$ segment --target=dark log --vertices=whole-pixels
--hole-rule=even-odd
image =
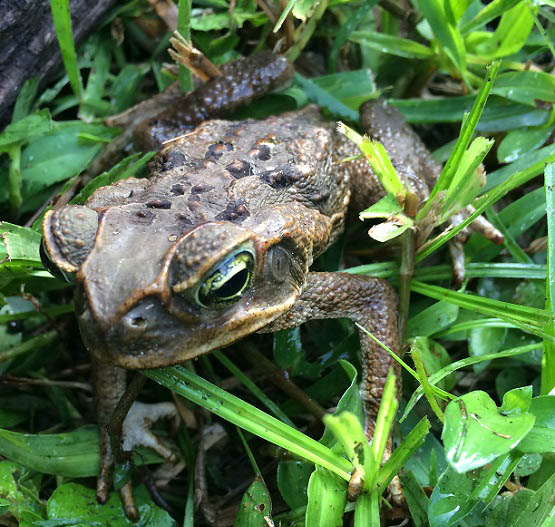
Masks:
[[[25,80],[38,75],[41,80],[40,86],[42,90],[46,85],[63,66],[48,0],[1,0],[0,5],[0,130],[10,121],[14,103]],[[70,7],[74,39],[78,43],[82,41],[108,9],[114,4],[116,0],[70,0]]]

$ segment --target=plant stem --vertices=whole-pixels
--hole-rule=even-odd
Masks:
[[[406,327],[408,318],[410,297],[410,287],[414,271],[415,257],[415,232],[411,229],[407,229],[402,236],[402,252],[401,263],[399,273],[399,330],[400,340],[402,344],[402,350],[405,339]]]

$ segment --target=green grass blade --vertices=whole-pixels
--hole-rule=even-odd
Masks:
[[[459,137],[452,152],[443,169],[441,174],[428,199],[425,205],[417,215],[417,221],[422,220],[430,211],[439,192],[446,190],[450,185],[453,178],[469,145],[478,122],[481,116],[500,66],[500,62],[496,62],[487,68],[486,78],[479,91],[469,114],[464,118]]]
[[[75,95],[80,99],[82,94],[83,87],[78,65],[73,36],[69,4],[69,0],[50,0],[50,3],[56,34],[60,48],[63,62],[70,84]]]
[[[248,389],[267,407],[274,416],[295,429],[295,426],[285,413],[280,409],[278,405],[271,400],[253,381],[246,376],[240,368],[239,368],[220,351],[213,351],[212,355],[221,363]]]
[[[547,250],[547,269],[548,271],[546,279],[546,310],[553,315],[553,308],[555,305],[555,193],[553,189],[555,182],[555,162],[547,166],[545,172],[545,184],[547,211],[548,243]],[[555,386],[555,342],[551,339],[544,339],[544,345],[542,362],[541,381],[541,394],[548,394]],[[555,325],[553,319],[548,323],[546,330],[552,338],[555,337]]]
[[[330,470],[345,480],[349,480],[352,466],[346,459],[334,453],[330,449],[298,431],[203,379],[183,367],[176,367],[153,370],[145,370],[143,373],[157,382],[171,389],[202,407],[236,425],[303,458]]]
[[[444,51],[460,74],[464,77],[466,68],[466,53],[462,37],[457,28],[448,17],[444,7],[444,3],[440,0],[429,0],[418,4],[431,27],[435,37],[438,39]]]
[[[187,42],[191,41],[190,27],[191,15],[191,0],[178,0],[178,11],[177,30],[184,38]],[[179,67],[178,77],[181,93],[187,92],[193,89],[192,72],[180,64]]]
[[[377,50],[381,52],[401,57],[417,59],[430,59],[434,57],[434,52],[428,47],[415,41],[369,30],[359,30],[352,32],[349,36],[349,40]]]
[[[537,343],[479,356],[470,357],[451,363],[428,377],[428,381],[430,385],[435,385],[440,381],[457,370],[466,367],[485,361],[516,356],[536,350],[541,348],[542,344],[539,342]],[[423,394],[423,389],[420,385],[413,393],[408,402],[405,408],[403,415],[400,419],[401,423],[405,419]]]
[[[522,0],[494,0],[478,12],[472,19],[461,26],[461,32],[464,34],[468,33],[488,23],[488,22],[501,15],[521,1]]]
[[[542,161],[532,165],[521,171],[515,173],[505,182],[479,198],[474,202],[475,212],[469,216],[462,222],[452,229],[443,233],[431,241],[426,245],[422,246],[416,257],[416,263],[424,259],[460,232],[488,208],[512,190],[522,185],[543,171],[546,162]]]
[[[413,291],[438,300],[445,300],[466,309],[484,314],[490,316],[502,319],[526,331],[542,337],[551,338],[545,333],[545,328],[552,319],[552,313],[546,310],[504,302],[471,294],[467,294],[428,284],[416,281],[412,281],[411,288]]]

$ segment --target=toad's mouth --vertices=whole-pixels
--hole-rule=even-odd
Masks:
[[[185,362],[200,355],[231,344],[244,336],[260,329],[281,314],[281,309],[260,305],[256,302],[249,303],[245,308],[237,309],[234,315],[202,320],[198,318],[185,321],[171,315],[157,299],[151,299],[134,307],[103,330],[87,308],[77,315],[82,336],[87,349],[97,361],[128,369],[144,369],[166,367]]]

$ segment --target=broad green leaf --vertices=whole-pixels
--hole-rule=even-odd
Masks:
[[[293,509],[307,505],[307,490],[309,478],[314,470],[313,464],[300,461],[288,460],[279,462],[277,473],[277,482],[281,495],[288,506]]]
[[[337,405],[336,411],[336,415],[342,412],[347,411],[357,416],[360,423],[364,423],[364,411],[362,405],[359,388],[357,381],[358,372],[354,366],[348,362],[340,359],[339,363],[351,381],[349,386],[341,397]],[[336,442],[335,435],[326,427],[320,442],[328,447],[332,447]]]
[[[515,501],[514,506],[510,506],[505,517],[505,521],[504,525],[508,527],[520,527],[526,525],[545,527],[553,527],[553,522],[555,506],[555,474],[552,474],[550,478],[535,492],[525,489],[517,493],[513,498]],[[515,499],[521,497],[521,499]]]
[[[443,301],[435,303],[409,319],[407,326],[407,338],[419,336],[430,336],[444,329],[452,324],[457,318],[459,309],[456,305]]]
[[[60,520],[59,525],[65,525],[68,520],[74,520],[71,525],[103,527],[128,527],[137,526],[175,527],[176,523],[167,512],[156,505],[148,494],[144,486],[133,488],[133,494],[138,510],[140,518],[139,522],[133,522],[126,516],[119,493],[112,492],[106,504],[101,505],[97,502],[95,490],[76,483],[65,483],[57,488],[50,497],[47,504],[47,514],[49,520]]]
[[[204,14],[200,16],[195,16],[191,17],[191,29],[204,32],[207,31],[212,31],[225,29],[233,26],[240,27],[247,21],[249,21],[256,25],[267,20],[266,14],[260,12],[256,13],[252,13],[238,10],[235,10],[232,17],[227,13],[222,13]]]
[[[49,132],[52,128],[52,122],[48,110],[41,110],[8,125],[0,135],[0,152],[4,151],[18,143],[26,143],[37,137]]]
[[[360,212],[359,217],[361,220],[368,219],[385,218],[402,213],[402,208],[395,196],[391,194],[388,194],[382,198],[370,207]]]
[[[491,91],[493,93],[511,100],[532,106],[536,106],[538,101],[555,102],[555,79],[553,75],[539,71],[521,71],[504,73],[498,76]]]
[[[295,82],[299,84],[306,93],[309,99],[320,106],[325,108],[333,115],[339,118],[354,122],[358,122],[358,112],[355,111],[348,107],[328,92],[323,89],[311,79],[307,79],[296,73],[295,72],[294,78]]]
[[[429,500],[428,513],[428,518],[430,527],[450,527],[459,524],[460,520],[467,516],[475,505],[475,500],[469,499],[475,488],[481,484],[483,474],[471,472],[460,474],[456,472],[449,466],[440,477],[438,483],[435,487]]]
[[[42,237],[39,233],[29,228],[23,227],[5,222],[0,222],[0,238],[6,252],[6,258],[9,260],[22,260],[29,263],[33,263],[42,265],[39,253],[39,248]]]
[[[369,236],[378,241],[382,243],[396,238],[402,234],[411,227],[408,226],[410,225],[402,224],[396,220],[392,219],[392,220],[380,223],[380,224],[371,227],[368,232]]]
[[[274,359],[279,366],[284,369],[294,369],[295,367],[304,357],[300,335],[300,328],[293,328],[295,329],[278,331],[273,334],[274,339],[273,350]]]
[[[314,12],[318,3],[313,0],[294,0],[292,8],[292,14],[297,18],[303,22],[306,22],[308,18],[310,18]]]
[[[533,398],[530,405],[529,413],[535,416],[535,422],[533,427],[527,435],[518,446],[519,450],[526,453],[534,453],[555,452],[555,396],[546,395]]]
[[[311,79],[316,85],[338,99],[344,104],[353,109],[357,109],[361,104],[369,99],[377,97],[377,90],[372,71],[367,69],[356,70],[343,72],[312,78]]]
[[[80,121],[64,121],[66,122],[55,123],[51,131],[32,142],[22,151],[22,177],[24,184],[29,186],[27,192],[39,189],[69,178],[77,174],[84,169],[96,154],[105,146],[101,143],[82,142],[79,138],[79,134],[86,133],[107,139],[111,139],[118,133],[100,124],[87,124]]]
[[[464,395],[449,404],[445,411],[445,421],[442,436],[446,449],[448,462],[452,468],[461,474],[483,466],[516,447],[519,443],[533,427],[535,419],[533,414],[525,412],[517,415],[504,416],[486,392],[477,391]]]
[[[503,345],[507,332],[507,328],[497,327],[478,327],[470,330],[469,343],[469,355],[475,357],[481,356],[492,353],[496,353]],[[474,371],[478,374],[485,370],[488,366],[488,361],[484,361],[474,365]]]
[[[336,475],[320,467],[316,467],[309,480],[308,493],[308,502],[305,519],[306,523],[306,527],[342,527],[343,523],[342,519],[346,501],[346,484]]]
[[[428,511],[430,524],[431,527],[448,527],[461,525],[460,521],[471,513],[477,513],[479,525],[483,519],[483,512],[499,493],[521,458],[521,455],[514,455],[512,453],[495,459],[488,467],[459,474],[450,466],[444,471],[433,491],[430,499]],[[471,516],[468,521],[473,525]]]
[[[504,416],[519,415],[525,413],[530,409],[532,398],[532,386],[525,386],[512,389],[504,394],[502,404],[500,411]]]
[[[111,91],[111,95],[113,99],[113,106],[112,113],[120,112],[128,108],[136,101],[137,93],[146,72],[144,69],[132,64],[126,64],[121,70],[115,79]]]
[[[256,477],[254,481],[244,493],[239,507],[239,511],[234,522],[234,527],[258,527],[269,524],[271,520],[271,498],[267,488],[263,481]]]
[[[543,145],[555,129],[555,124],[548,127],[532,127],[510,131],[499,144],[497,151],[497,156],[499,163],[511,163],[521,156],[535,151]]]
[[[543,460],[543,458],[540,454],[536,453],[530,454],[525,454],[519,462],[515,469],[514,473],[516,477],[525,477],[537,472],[541,465]]]

